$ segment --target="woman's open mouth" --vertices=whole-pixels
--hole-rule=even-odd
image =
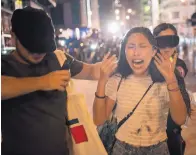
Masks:
[[[134,59],[136,60],[132,60],[133,67],[138,68],[139,68],[143,65],[144,61],[145,60],[139,59]]]

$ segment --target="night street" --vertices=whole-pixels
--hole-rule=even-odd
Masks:
[[[196,0],[1,0],[1,138],[1,155],[7,155],[133,155],[196,155]],[[117,107],[113,107],[117,101]],[[110,116],[115,119],[109,120]],[[186,143],[185,148],[183,138]]]

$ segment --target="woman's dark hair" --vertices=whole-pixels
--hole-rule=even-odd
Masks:
[[[120,55],[117,69],[117,73],[119,73],[124,79],[133,73],[133,71],[129,65],[126,58],[125,51],[126,46],[128,39],[132,34],[136,33],[140,33],[144,35],[148,40],[155,50],[156,46],[156,41],[154,37],[149,29],[144,27],[137,27],[133,28],[126,33],[121,43]],[[161,75],[159,71],[155,65],[154,63],[154,59],[152,57],[152,59],[149,66],[149,73],[154,83],[155,82],[163,82],[165,81],[163,77],[156,76],[158,72],[160,76]]]
[[[115,73],[119,73],[122,77],[122,78],[126,78],[133,73],[133,71],[129,65],[126,58],[125,51],[126,46],[128,39],[132,34],[136,33],[140,33],[144,35],[148,40],[153,47],[154,48],[156,48],[156,41],[154,37],[148,28],[140,27],[135,27],[128,31],[124,37],[121,43],[120,56],[120,58],[118,63],[117,72]],[[175,71],[175,75],[177,76],[178,81],[183,98],[187,107],[187,111],[190,116],[191,109],[190,106],[190,99],[185,87],[184,81],[181,77],[177,71]],[[152,59],[149,66],[149,73],[153,82],[165,82],[165,80],[164,78],[159,71],[154,63],[154,58],[152,58]]]
[[[169,29],[170,29],[176,34],[174,35],[178,35],[177,32],[176,27],[175,29],[174,25],[167,23],[162,23],[157,26],[155,28],[153,32],[153,34],[155,37],[159,35],[162,31]]]

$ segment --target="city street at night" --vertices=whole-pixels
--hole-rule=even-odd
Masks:
[[[1,0],[1,116],[1,145],[0,150],[2,155],[196,155],[196,0]]]

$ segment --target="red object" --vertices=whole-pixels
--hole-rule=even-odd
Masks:
[[[83,125],[79,125],[81,126],[78,126],[70,128],[71,132],[72,135],[74,139],[76,144],[82,143],[83,142],[87,142],[88,140],[88,138],[85,130]]]

